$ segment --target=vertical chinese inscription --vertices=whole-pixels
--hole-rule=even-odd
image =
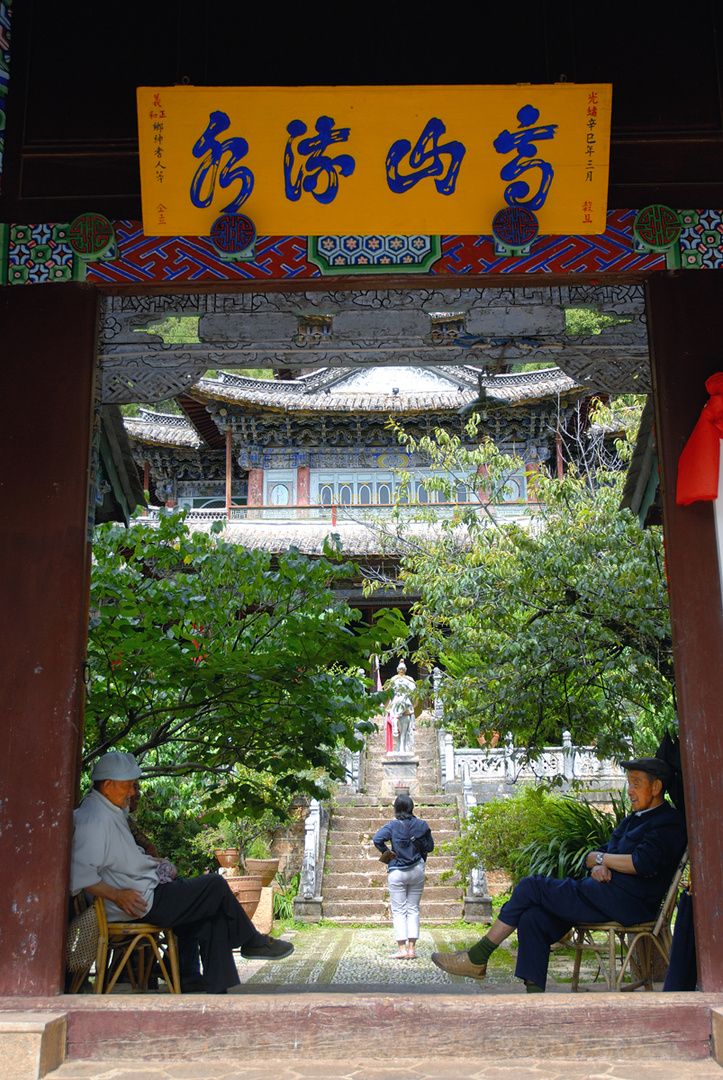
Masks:
[[[154,173],[157,184],[162,184],[166,167],[164,163],[164,123],[166,115],[160,92],[153,94],[152,105],[149,111],[149,120],[151,121],[153,134],[152,138],[153,144]],[[162,226],[166,224],[165,214],[166,210],[165,204],[160,200],[155,206],[156,224]]]
[[[585,183],[592,183],[595,169],[594,160],[597,142],[596,135],[598,108],[599,101],[597,91],[591,91],[588,96],[586,127],[585,156],[586,161],[585,168]],[[592,200],[585,199],[582,205],[582,225],[592,222],[593,205]]]

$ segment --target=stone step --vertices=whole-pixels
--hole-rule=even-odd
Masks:
[[[393,927],[392,914],[387,915],[371,915],[361,920],[355,916],[336,915],[327,921],[340,926],[356,926],[361,922],[365,925],[372,926],[376,928]],[[459,922],[463,916],[458,912],[446,917],[436,916],[432,919],[427,919],[427,925],[442,926],[453,925]]]
[[[350,806],[366,807],[373,806],[379,806],[386,807],[393,814],[393,807],[394,799],[370,794],[363,794],[343,795],[335,795],[335,802],[339,807]],[[435,794],[433,795],[424,795],[415,800],[415,810],[419,809],[421,815],[423,807],[446,805],[458,805],[455,795]]]
[[[595,1076],[657,1080],[707,1080],[721,1070],[710,1055],[721,1057],[720,1038],[714,1043],[712,1027],[720,1028],[721,993],[565,994],[562,989],[543,995],[496,993],[461,979],[458,986],[389,985],[375,992],[363,985],[334,986],[331,994],[323,986],[285,987],[286,993],[249,993],[219,997],[196,995],[107,996],[79,995],[31,999],[33,1011],[64,1013],[68,1016],[67,1061],[57,1076],[78,1079],[104,1076],[125,1080],[254,1075],[259,1080],[287,1080],[292,1076],[373,1079],[381,1077],[479,1078],[506,1077],[518,1080],[574,1080]],[[4,998],[4,1011],[28,1011],[28,998]],[[335,1071],[333,1062],[364,1063],[364,1068]],[[383,1052],[370,1046],[380,1032],[389,1033]]]
[[[387,822],[369,823],[362,823],[350,828],[331,829],[329,833],[329,843],[348,844],[372,844],[372,838],[388,821]],[[429,823],[436,850],[441,846],[442,842],[458,836],[459,832],[455,820]],[[372,849],[370,854],[374,855],[375,849]]]
[[[336,858],[327,858],[324,865],[324,877],[328,874],[335,874],[346,875],[350,874],[375,875],[382,873],[386,875],[388,868],[375,857],[354,859],[350,857],[338,857]],[[445,855],[430,855],[427,860],[426,867],[427,880],[437,881],[442,874],[454,869],[454,857]]]
[[[418,760],[417,771],[424,770],[430,773],[438,774],[438,762],[436,754],[431,753],[429,754],[414,754]],[[370,771],[380,774],[384,771],[386,755],[382,755],[379,759],[367,758],[366,765],[366,774],[369,775]]]
[[[333,811],[331,821],[331,828],[347,829],[356,827],[360,829],[369,826],[376,828],[389,821],[394,819],[394,812],[384,807],[380,812],[379,808],[353,808],[338,808]],[[415,816],[427,821],[433,829],[435,824],[441,827],[450,822],[456,823],[458,819],[457,807],[444,806],[442,807],[415,807]]]
[[[361,901],[343,900],[328,901],[324,899],[322,909],[324,919],[335,920],[339,915],[351,921],[363,923],[378,917],[390,918],[390,912],[388,902]],[[420,916],[429,923],[442,919],[462,919],[463,907],[461,901],[456,902],[427,900],[423,894],[420,906]]]
[[[332,827],[335,832],[376,831],[391,819],[388,816],[377,812],[369,812],[362,814],[340,814],[335,811],[332,817]],[[434,833],[435,828],[455,827],[458,822],[456,808],[448,807],[442,808],[429,808],[430,812],[420,812],[418,816],[428,823]]]
[[[376,804],[362,807],[345,805],[336,806],[332,808],[332,821],[374,820],[379,819],[383,821],[390,820],[395,817],[393,807]],[[437,819],[458,818],[458,808],[456,804],[428,805],[424,803],[415,804],[415,816],[431,821]]]
[[[349,888],[329,887],[324,877],[322,892],[324,903],[324,911],[329,901],[346,903],[351,902],[387,902],[389,895],[386,883],[375,887],[369,886],[365,888],[353,887]],[[462,902],[462,889],[458,886],[431,886],[426,882],[423,899],[429,894],[428,899],[435,902]]]
[[[413,754],[418,760],[419,764],[418,768],[424,768],[436,770],[437,766],[437,757],[434,750],[427,751]],[[386,758],[386,754],[382,754],[380,757],[367,758],[366,764],[367,772],[371,769],[382,772]]]
[[[337,857],[333,860],[327,859],[324,867],[333,873],[356,873],[365,872],[366,864],[370,867],[379,867],[383,865],[376,859],[370,858],[366,859],[349,855],[344,857]],[[454,858],[450,856],[437,856],[431,855],[427,862],[427,874],[433,866],[436,869],[454,869]]]
[[[339,872],[332,869],[323,875],[323,891],[326,892],[330,889],[342,888],[346,891],[355,888],[366,888],[373,884],[386,886],[386,870],[381,870],[381,863],[379,868],[364,872]],[[431,871],[427,867],[425,888],[434,888],[452,886],[460,888],[461,884],[458,879],[453,878],[444,882],[440,880],[443,870],[435,870]]]
[[[380,822],[379,825],[363,825],[347,829],[330,829],[327,851],[333,850],[334,846],[351,845],[357,845],[371,843],[371,838],[385,822]],[[446,822],[448,827],[432,826],[431,829],[436,848],[444,842],[453,839],[459,835],[459,829],[452,827],[454,822]]]

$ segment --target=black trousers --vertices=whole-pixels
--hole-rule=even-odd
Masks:
[[[181,956],[187,955],[197,941],[200,950],[207,990],[213,994],[240,983],[232,950],[262,943],[264,939],[256,929],[231,891],[224,878],[216,873],[158,885],[155,889],[153,903],[143,920],[161,926],[171,927],[178,937]]]

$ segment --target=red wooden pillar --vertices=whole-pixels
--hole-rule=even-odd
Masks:
[[[723,623],[712,503],[698,503],[685,508],[674,503],[678,459],[707,399],[704,383],[708,376],[723,369],[723,272],[706,270],[665,272],[652,276],[647,285],[647,310],[653,367],[673,637],[690,849],[698,955],[699,983],[704,991],[723,991],[723,893],[720,886],[723,857]]]
[[[61,991],[72,822],[83,712],[82,666],[86,644],[88,579],[87,506],[97,320],[97,295],[91,285],[65,284],[8,286],[0,290],[4,413],[0,429],[2,467],[0,509],[0,682],[2,689],[2,722],[0,726],[0,793],[2,805],[0,917],[0,995],[49,995]]]
[[[248,477],[248,491],[247,502],[248,506],[259,506],[263,505],[263,469],[259,468],[254,468],[249,470]]]
[[[225,498],[227,519],[230,520],[230,510],[232,502],[232,432],[230,427],[226,429],[225,438]]]
[[[309,466],[297,466],[296,504],[299,506],[308,506],[310,501],[310,470]]]

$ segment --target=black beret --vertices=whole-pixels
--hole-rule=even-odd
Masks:
[[[632,770],[645,772],[656,778],[660,779],[665,784],[669,783],[674,774],[673,769],[666,762],[659,758],[655,757],[642,757],[637,759],[619,762],[621,766],[628,771]]]

